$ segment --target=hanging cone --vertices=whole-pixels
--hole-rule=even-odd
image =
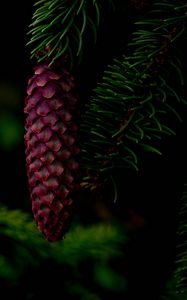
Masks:
[[[39,230],[43,233],[44,237],[49,241],[56,241],[62,239],[69,228],[74,206],[74,197],[79,188],[78,178],[79,176],[79,156],[80,152],[79,143],[79,132],[78,119],[79,115],[77,105],[77,95],[73,76],[65,69],[56,64],[50,68],[47,63],[37,65],[34,69],[34,75],[28,82],[24,112],[26,115],[25,125],[26,133],[24,137],[26,150],[26,165],[33,215]]]

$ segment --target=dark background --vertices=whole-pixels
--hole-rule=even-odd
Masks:
[[[31,73],[31,65],[29,59],[30,54],[29,53],[25,46],[28,41],[27,34],[29,24],[32,12],[32,5],[33,1],[8,1],[3,3],[0,13],[1,52],[0,81],[0,103],[1,127],[0,139],[1,137],[0,148],[1,181],[0,196],[0,200],[13,208],[18,207],[27,208],[30,204],[28,206],[28,199],[27,182],[25,172],[25,168],[24,143],[23,139],[24,131],[24,117],[23,112],[27,81]]]
[[[114,214],[121,220],[130,220],[127,212],[133,211],[135,217],[143,220],[143,226],[133,229],[128,250],[128,274],[130,282],[129,293],[129,299],[135,299],[137,295],[143,299],[157,299],[173,268],[175,252],[178,200],[181,194],[186,171],[186,148],[185,144],[186,130],[186,121],[181,125],[177,125],[177,133],[175,137],[165,139],[161,145],[163,156],[159,157],[153,154],[142,155],[140,170],[138,174],[126,171],[116,174],[119,198],[117,204],[112,209]],[[32,74],[32,67],[34,63],[30,59],[29,49],[25,46],[28,41],[27,31],[31,20],[33,1],[8,1],[1,6],[0,29],[1,44],[0,79],[0,202],[4,203],[11,208],[20,208],[30,212],[30,206],[25,166],[24,141],[24,116],[23,112],[27,81]],[[80,84],[87,89],[84,94],[89,93],[89,89],[100,76],[104,68],[114,55],[119,55],[130,35],[133,28],[133,22],[139,12],[129,8],[119,2],[119,7],[115,15],[110,15],[107,25],[103,26],[98,46],[92,51],[90,47],[80,71]],[[90,219],[83,206],[83,217]]]

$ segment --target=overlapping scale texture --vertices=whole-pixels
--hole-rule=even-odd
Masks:
[[[79,128],[78,121],[79,117],[76,88],[73,76],[65,69],[58,66],[49,67],[47,63],[35,65],[33,77],[28,81],[27,92],[24,111],[26,115],[25,122],[25,128],[26,132],[24,137],[25,143],[26,164],[29,188],[34,218],[39,229],[47,240],[52,242],[62,239],[69,227],[74,207],[74,197],[79,187],[78,179],[79,177],[79,155],[80,151],[79,144]]]

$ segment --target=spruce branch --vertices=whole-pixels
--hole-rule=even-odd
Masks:
[[[34,4],[35,10],[32,17],[32,21],[30,25],[31,28],[28,34],[30,38],[27,45],[31,46],[31,58],[36,57],[38,62],[50,59],[50,65],[54,63],[59,58],[63,56],[65,57],[68,55],[70,61],[77,57],[81,59],[83,45],[83,41],[92,31],[96,43],[97,31],[100,21],[101,8],[100,1],[96,0],[89,1],[83,0],[75,0],[70,2],[66,0],[45,1],[41,0]]]
[[[168,280],[163,294],[159,300],[185,300],[187,296],[187,184],[186,179],[179,199],[178,205],[178,220],[176,236],[176,250],[173,270]]]
[[[181,117],[176,107],[184,101],[180,92],[181,87],[184,83],[182,71],[182,63],[179,59],[175,47],[176,43],[186,32],[186,12],[187,6],[182,3],[171,3],[168,1],[154,3],[150,11],[136,23],[137,29],[133,34],[133,38],[128,45],[128,54],[124,55],[121,59],[114,59],[112,64],[105,70],[102,80],[98,83],[85,107],[85,111],[82,117],[81,131],[82,135],[82,154],[83,164],[87,170],[102,173],[117,167],[132,167],[138,170],[138,160],[137,155],[138,149],[142,149],[160,154],[159,146],[159,142],[163,135],[171,135],[175,134],[174,128],[169,123],[166,117],[172,115],[181,122]],[[175,86],[173,79],[170,75],[172,71],[175,78]]]
[[[62,241],[55,244],[49,243],[44,239],[41,236],[36,227],[31,215],[19,209],[12,210],[3,205],[0,205],[0,240],[3,245],[0,250],[0,263],[1,267],[0,274],[0,281],[3,277],[8,280],[14,280],[18,282],[21,274],[23,274],[26,270],[25,266],[32,267],[38,267],[43,262],[49,259],[60,265],[68,265],[73,268],[77,267],[86,259],[91,259],[98,264],[123,256],[123,252],[122,247],[127,243],[127,237],[125,233],[117,224],[106,224],[102,223],[94,224],[85,227],[75,222],[70,234]],[[9,258],[9,251],[4,253],[3,249],[6,249],[7,244],[14,250],[15,256]]]
[[[178,239],[177,241],[176,258],[174,276],[174,278],[176,282],[176,292],[179,294],[183,294],[187,293],[187,223],[186,219],[187,215],[187,183],[185,183],[184,186],[183,192],[180,200],[179,207],[179,221],[177,235]]]

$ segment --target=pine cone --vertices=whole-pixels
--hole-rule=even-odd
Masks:
[[[26,149],[26,166],[33,214],[38,228],[48,241],[56,241],[63,238],[69,227],[74,205],[74,197],[79,187],[78,179],[79,175],[79,156],[80,150],[79,145],[79,137],[77,96],[74,79],[66,69],[56,65],[50,68],[47,63],[37,65],[34,69],[34,75],[28,82],[24,111],[26,115],[25,127],[26,131],[24,138]]]

